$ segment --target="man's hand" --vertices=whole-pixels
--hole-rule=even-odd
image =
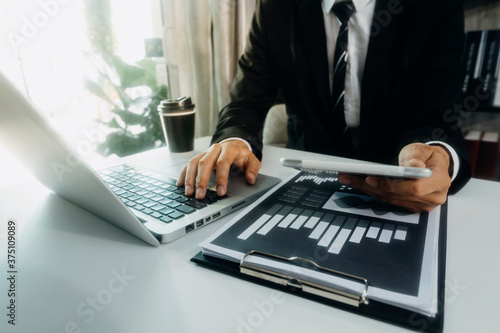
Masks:
[[[214,169],[216,170],[216,178],[217,194],[221,196],[226,194],[229,174],[233,170],[241,171],[245,172],[246,180],[251,184],[255,183],[258,173],[261,167],[261,163],[254,154],[250,151],[245,143],[238,140],[231,140],[218,144],[214,144],[205,151],[191,159],[182,170],[177,181],[177,186],[185,185],[185,194],[188,196],[195,194],[197,199],[201,199],[205,197],[209,179],[211,174]]]
[[[368,194],[377,198],[382,201],[402,207],[412,212],[429,212],[446,201],[448,190],[451,184],[450,174],[449,176],[450,156],[446,149],[441,146],[433,146],[420,143],[414,143],[408,145],[401,150],[399,157],[399,165],[410,167],[424,167],[432,169],[433,173],[429,178],[410,180],[385,178],[383,177],[362,177],[347,175],[339,175],[339,182],[349,185]]]

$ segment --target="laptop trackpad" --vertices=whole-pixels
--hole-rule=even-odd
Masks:
[[[187,161],[185,162],[179,163],[175,165],[164,168],[159,169],[158,171],[169,176],[173,178],[178,179],[183,167],[186,165]]]
[[[249,187],[249,185],[246,181],[245,177],[243,173],[237,173],[232,171],[228,180],[228,192],[231,193],[242,191],[242,187],[245,188]],[[160,172],[165,174],[173,178],[178,179],[183,167],[185,166],[185,163],[179,163],[179,164],[161,169]],[[211,174],[209,182],[208,187],[216,191],[216,174],[214,170]]]

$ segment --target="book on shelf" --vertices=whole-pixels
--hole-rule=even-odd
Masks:
[[[482,135],[481,131],[472,130],[467,132],[464,136],[464,142],[469,156],[471,167],[471,172],[474,177],[475,174],[478,157],[480,144]]]
[[[499,142],[500,134],[495,132],[486,132],[482,134],[479,146],[477,157],[476,167],[474,177],[477,178],[487,180],[494,180],[496,175],[497,162],[499,153]]]
[[[487,180],[495,180],[496,177],[497,163],[499,155],[499,149],[500,133],[494,132],[487,132],[476,130],[470,130],[464,134],[464,141],[467,152],[469,156],[471,167],[472,177]]]
[[[463,74],[462,95],[470,95],[474,93],[474,89],[473,89],[476,84],[475,80],[477,80],[479,76],[479,72],[480,64],[477,63],[482,57],[479,56],[480,51],[481,47],[482,37],[482,31],[471,31],[466,33],[465,44],[462,62]]]
[[[498,73],[498,69],[500,44],[500,30],[490,30],[484,32],[485,37],[485,41],[483,59],[483,63],[480,76],[482,83],[481,89],[483,96],[488,96],[484,103],[491,106],[494,99],[494,93],[496,89]]]

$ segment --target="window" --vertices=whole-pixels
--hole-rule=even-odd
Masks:
[[[88,53],[95,54],[101,52],[96,44],[103,43],[110,47],[111,53],[128,64],[133,64],[145,58],[144,38],[161,37],[161,28],[160,1],[134,0],[130,1],[108,0],[1,0],[0,21],[1,33],[0,46],[0,71],[16,84],[49,119],[71,145],[87,159],[101,158],[95,154],[97,143],[103,141],[106,135],[114,129],[104,125],[114,116],[108,103],[85,86],[84,79],[98,81],[95,67],[89,59]],[[147,93],[144,89],[130,92],[136,96]],[[110,95],[111,99],[119,97]]]

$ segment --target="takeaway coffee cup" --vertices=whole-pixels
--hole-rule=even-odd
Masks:
[[[194,150],[194,136],[195,114],[195,106],[192,102],[190,97],[183,96],[175,100],[163,100],[158,107],[166,142],[170,152],[178,153],[182,152],[186,152]]]

